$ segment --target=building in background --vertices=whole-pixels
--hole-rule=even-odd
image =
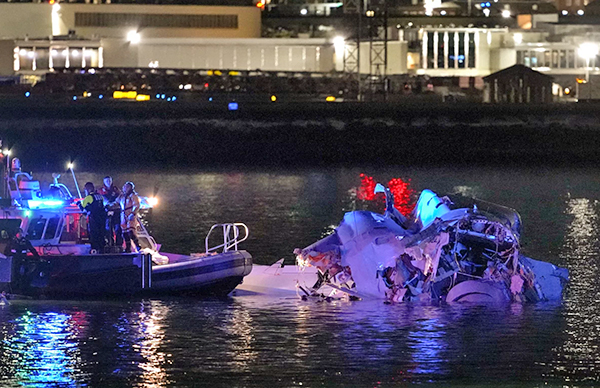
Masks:
[[[207,0],[200,5],[182,0],[177,4],[143,3],[128,4],[108,0],[95,3],[0,3],[0,76],[20,76],[23,82],[35,82],[44,78],[45,74],[62,69],[90,69],[99,68],[205,70],[330,74],[344,72],[347,68],[346,60],[357,35],[361,36],[360,51],[356,69],[367,79],[372,73],[372,57],[369,19],[365,17],[361,31],[357,27],[357,15],[343,14],[344,2],[295,0],[268,0],[258,3],[242,0],[231,0],[226,7]],[[488,2],[435,2],[416,0],[388,0],[387,18],[386,67],[378,70],[395,81],[386,85],[387,91],[410,86],[407,77],[422,77],[427,87],[450,86],[462,89],[483,89],[483,77],[518,64],[553,77],[555,95],[572,94],[577,88],[577,80],[594,78],[600,71],[600,58],[597,54],[585,56],[580,53],[583,43],[600,43],[600,30],[595,3],[579,5],[565,0],[546,2],[501,0]]]
[[[552,92],[552,77],[542,73],[535,71],[528,67],[523,65],[515,65],[484,77],[485,85],[484,101],[492,103],[515,103],[519,104],[540,103],[547,103],[552,102],[553,95]]]

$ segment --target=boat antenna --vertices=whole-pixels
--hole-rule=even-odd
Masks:
[[[78,185],[76,177],[73,169],[74,165],[72,162],[68,164],[68,169],[71,171],[75,185],[77,190],[78,196],[78,198],[82,198],[81,195],[80,189]]]

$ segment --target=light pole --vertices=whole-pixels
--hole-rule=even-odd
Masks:
[[[71,162],[70,164],[69,162],[67,166],[70,171],[71,171],[74,182],[77,190],[78,196],[78,198],[82,198],[81,195],[81,194],[76,178],[73,168],[74,168],[74,164]]]
[[[579,56],[580,56],[586,60],[585,77],[586,83],[589,83],[589,74],[590,60],[598,55],[599,49],[598,44],[590,42],[585,42],[587,43],[582,43],[579,47],[578,52]],[[588,85],[588,95],[591,100],[591,85]]]

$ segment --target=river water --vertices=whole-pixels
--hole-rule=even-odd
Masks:
[[[112,174],[117,185],[132,179],[139,193],[160,197],[149,221],[152,232],[164,251],[186,253],[203,251],[205,234],[213,223],[246,222],[251,236],[243,245],[261,265],[283,258],[293,264],[292,249],[310,244],[335,227],[345,211],[378,208],[379,203],[362,200],[357,195],[361,172],[383,183],[402,177],[416,193],[427,187],[442,194],[469,195],[518,209],[523,221],[522,248],[526,255],[569,268],[572,281],[563,303],[515,304],[496,306],[393,304],[365,301],[342,301],[322,302],[251,296],[236,296],[224,299],[202,299],[179,298],[89,302],[63,301],[16,301],[0,308],[0,386],[44,386],[235,387],[315,387],[320,386],[367,387],[403,386],[414,383],[442,386],[579,386],[600,385],[600,288],[598,284],[600,236],[600,169],[588,168],[463,167],[443,168],[387,167],[359,169],[262,170],[122,173],[114,171],[77,174],[81,185],[89,180],[99,183],[104,175]],[[42,181],[51,181],[50,173],[35,174]]]

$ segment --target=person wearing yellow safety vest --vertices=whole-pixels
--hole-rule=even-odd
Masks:
[[[77,203],[80,209],[86,212],[88,216],[88,232],[91,245],[91,249],[99,253],[103,253],[103,250],[106,243],[105,238],[106,234],[105,230],[106,220],[106,212],[104,206],[104,198],[96,192],[93,183],[87,182],[84,187],[85,189],[86,197]]]
[[[121,228],[123,232],[123,237],[125,241],[125,252],[131,252],[131,240],[135,245],[136,249],[140,249],[136,232],[138,225],[138,214],[140,207],[140,201],[138,196],[134,189],[135,185],[131,182],[126,182],[122,189],[123,193],[120,198],[121,212]]]

